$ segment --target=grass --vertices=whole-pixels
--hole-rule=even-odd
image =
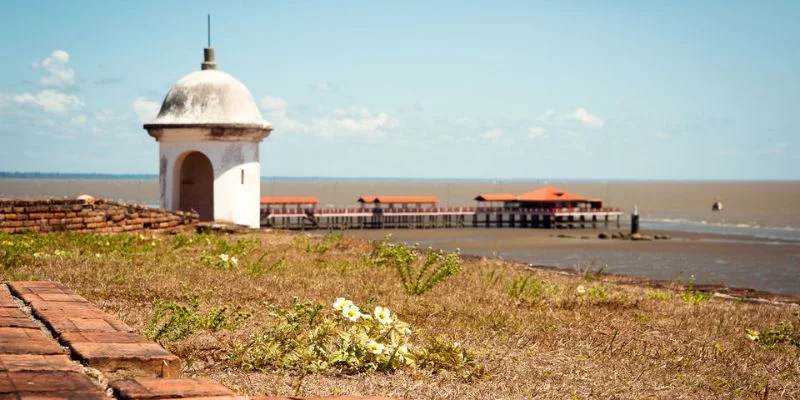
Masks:
[[[766,387],[771,398],[800,398],[800,349],[795,344],[800,332],[795,306],[725,301],[680,285],[658,291],[643,287],[615,284],[614,277],[596,273],[586,276],[543,270],[532,271],[512,262],[463,257],[459,269],[420,294],[409,294],[397,267],[375,262],[375,245],[339,235],[315,235],[268,232],[243,236],[205,235],[146,236],[134,235],[102,236],[71,234],[0,236],[0,276],[4,280],[58,280],[142,332],[160,333],[165,346],[183,359],[185,376],[208,376],[246,395],[375,395],[414,399],[517,398],[613,398],[628,399],[763,398]],[[414,329],[409,343],[419,352],[418,366],[387,371],[347,373],[333,367],[319,371],[282,367],[284,361],[253,365],[259,358],[236,359],[234,349],[251,339],[273,337],[297,304],[323,304],[328,313],[335,298],[344,296],[365,309],[383,305]],[[415,265],[423,268],[426,254],[420,251]]]

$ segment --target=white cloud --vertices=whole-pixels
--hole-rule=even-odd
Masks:
[[[662,132],[656,132],[655,135],[656,138],[662,140],[668,140],[672,138],[672,135],[668,133]]]
[[[153,101],[147,99],[143,97],[139,97],[132,102],[131,106],[134,111],[137,115],[140,121],[143,123],[149,122],[155,118],[160,110],[160,105]]]
[[[394,122],[386,112],[374,113],[365,108],[340,108],[334,110],[327,115],[313,120],[311,130],[325,137],[342,136],[352,136],[381,137],[385,135],[384,129],[394,127]]]
[[[385,136],[385,130],[395,127],[396,123],[388,114],[383,112],[375,113],[364,107],[336,108],[332,110],[323,108],[318,109],[315,116],[299,119],[290,115],[288,102],[284,98],[269,96],[261,97],[260,104],[266,120],[273,123],[277,132],[304,133],[314,133],[324,137],[347,136],[359,136],[372,138]]]
[[[43,59],[33,63],[34,68],[42,67],[46,70],[48,74],[40,78],[39,83],[43,86],[51,86],[62,87],[74,84],[75,78],[75,71],[67,66],[70,58],[68,52],[61,50],[54,50],[51,55]]]
[[[491,130],[487,130],[480,134],[480,137],[486,140],[488,140],[492,142],[496,142],[500,140],[503,134],[502,130],[500,129],[489,129]]]
[[[272,124],[277,132],[303,133],[308,131],[308,126],[300,121],[290,117],[287,115],[289,106],[288,102],[284,98],[269,96],[265,96],[261,98],[260,104],[266,120]]]
[[[33,105],[41,108],[48,113],[63,115],[70,111],[77,110],[83,107],[84,103],[76,96],[70,95],[57,91],[47,89],[35,94],[25,92],[13,95],[11,100],[20,105]]]
[[[543,138],[541,139],[546,139],[550,136],[546,135],[547,129],[540,127],[533,127],[531,128],[530,128],[528,137],[532,139]]]
[[[564,119],[575,121],[586,127],[591,128],[600,128],[604,126],[605,122],[599,117],[588,112],[585,108],[579,107],[571,113],[566,115]]]
[[[280,112],[285,113],[288,108],[288,102],[284,99],[277,97],[267,96],[263,96],[260,103],[262,109],[266,112],[271,113]]]
[[[320,91],[329,91],[333,89],[333,87],[330,83],[326,82],[321,82],[323,83],[318,83],[314,85],[315,88]]]
[[[70,119],[68,122],[68,125],[73,126],[79,127],[85,125],[87,121],[87,117],[84,115],[80,115]]]
[[[599,117],[590,113],[584,107],[580,107],[569,113],[557,115],[554,110],[550,109],[546,110],[543,114],[537,117],[537,121],[545,125],[568,125],[576,123],[588,128],[600,128],[605,125],[605,121]]]
[[[537,118],[538,121],[544,124],[548,124],[548,125],[552,123],[552,118],[553,118],[555,114],[554,110],[551,109],[547,109],[542,115]]]

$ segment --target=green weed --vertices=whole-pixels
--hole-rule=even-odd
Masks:
[[[373,253],[373,260],[375,264],[390,267],[396,270],[407,293],[414,295],[421,295],[431,290],[446,279],[460,272],[461,260],[458,253],[447,253],[429,248],[420,254],[417,248],[399,244],[387,244],[385,239],[376,244]]]
[[[520,277],[513,280],[509,289],[509,296],[516,298],[524,298],[533,299],[538,297],[543,293],[544,289],[543,283],[535,278],[535,274],[530,274],[524,277]]]
[[[153,306],[153,310],[144,332],[145,337],[163,344],[175,342],[185,338],[200,329],[215,331],[223,329],[231,329],[239,326],[249,317],[237,311],[229,312],[228,307],[211,307],[206,314],[201,313],[198,301],[193,301],[188,305],[173,303],[166,303],[156,299]]]
[[[693,274],[687,286],[681,294],[680,299],[684,302],[688,304],[694,305],[698,305],[710,300],[711,296],[709,294],[699,291],[695,289],[695,278]]]
[[[767,330],[760,331],[753,329],[746,329],[745,332],[746,337],[764,347],[771,348],[781,344],[788,344],[796,347],[800,350],[800,313],[793,313],[797,320],[797,326],[791,322],[782,323],[778,328],[772,327],[765,329]]]

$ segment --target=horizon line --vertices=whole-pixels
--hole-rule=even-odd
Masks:
[[[500,177],[448,177],[444,176],[434,177],[404,176],[330,176],[300,175],[296,176],[260,176],[260,180],[379,180],[411,180],[434,181],[545,181],[550,183],[565,182],[622,182],[703,182],[800,182],[800,178],[792,179],[761,178],[757,179],[715,178],[584,178]],[[92,173],[70,172],[38,172],[0,171],[0,179],[63,179],[73,179],[80,180],[85,179],[132,178],[158,179],[159,175],[152,173]]]

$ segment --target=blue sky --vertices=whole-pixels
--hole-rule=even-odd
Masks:
[[[105,173],[157,173],[157,144],[140,126],[154,116],[171,84],[199,67],[206,40],[205,14],[212,13],[212,40],[220,68],[247,84],[274,132],[261,146],[262,176],[424,177],[574,179],[800,179],[800,1],[561,1],[557,2],[509,1],[391,1],[279,1],[275,2],[162,1],[0,2],[0,75],[0,170]]]

